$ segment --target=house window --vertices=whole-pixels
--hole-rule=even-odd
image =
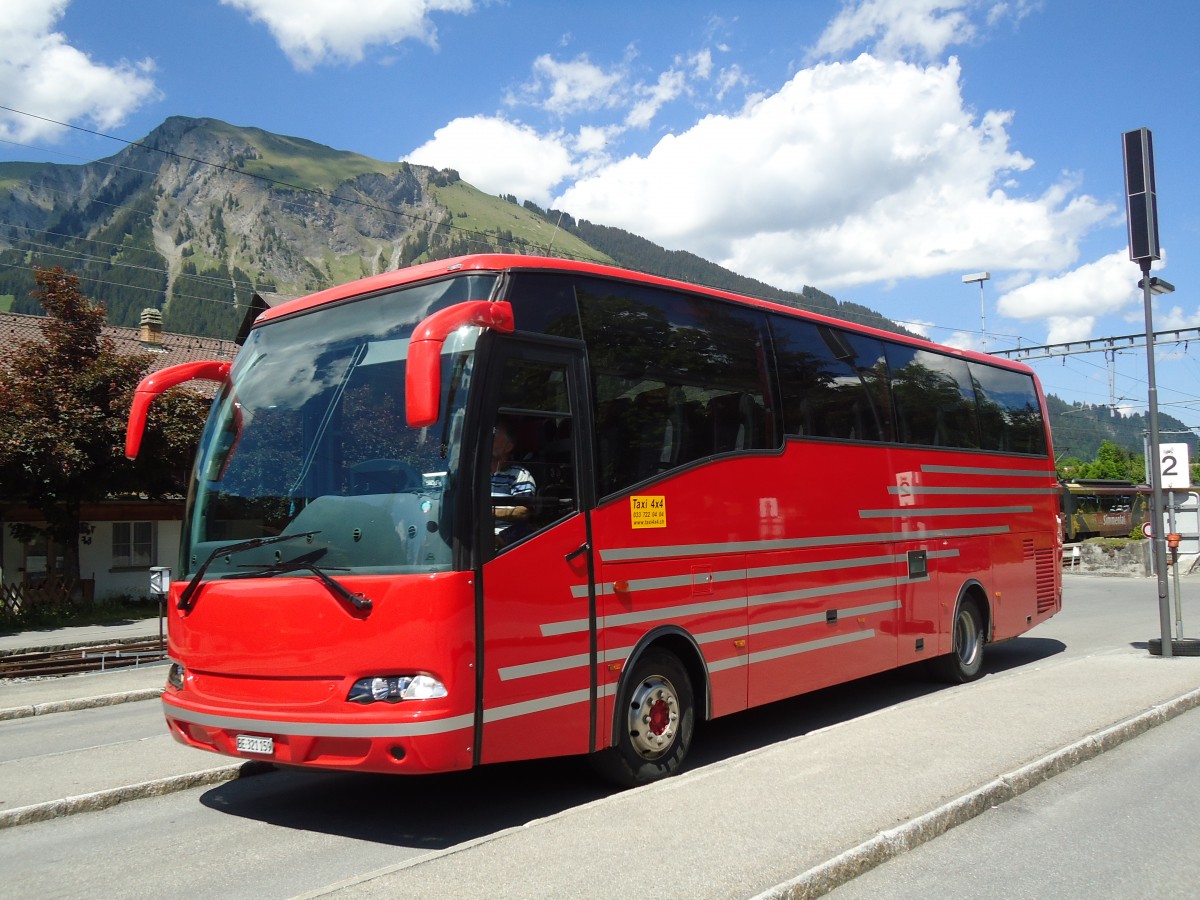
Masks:
[[[113,568],[148,568],[155,558],[155,531],[153,522],[113,522],[112,563]]]

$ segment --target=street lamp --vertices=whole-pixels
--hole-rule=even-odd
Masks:
[[[982,349],[986,352],[987,344],[986,317],[984,294],[984,282],[990,279],[990,273],[985,271],[962,276],[962,282],[965,284],[978,282],[980,290]]]
[[[1174,285],[1158,277],[1149,277],[1149,290],[1152,295],[1160,295],[1172,293],[1175,289]],[[1138,287],[1144,289],[1147,287],[1145,278],[1138,281]]]

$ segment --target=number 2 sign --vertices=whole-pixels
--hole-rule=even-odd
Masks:
[[[1160,471],[1163,489],[1184,489],[1190,487],[1189,446],[1185,443],[1168,443],[1159,445],[1159,453]]]

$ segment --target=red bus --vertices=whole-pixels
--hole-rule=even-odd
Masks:
[[[136,454],[148,406],[159,391],[195,377],[222,383],[200,444],[186,509],[180,568],[168,602],[170,673],[162,702],[172,735],[194,748],[291,765],[401,773],[448,771],[502,761],[585,754],[620,784],[642,784],[678,770],[697,722],[925,659],[959,683],[979,676],[985,644],[1017,636],[1060,610],[1058,489],[1040,385],[1027,367],[715,290],[598,265],[513,255],[476,255],[382,274],[280,305],[259,315],[234,364],[190,363],[149,376],[139,387],[130,416],[127,453]]]

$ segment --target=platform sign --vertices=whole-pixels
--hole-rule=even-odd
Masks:
[[[1159,462],[1162,488],[1171,490],[1186,489],[1190,484],[1189,446],[1185,443],[1165,443],[1159,445]]]

